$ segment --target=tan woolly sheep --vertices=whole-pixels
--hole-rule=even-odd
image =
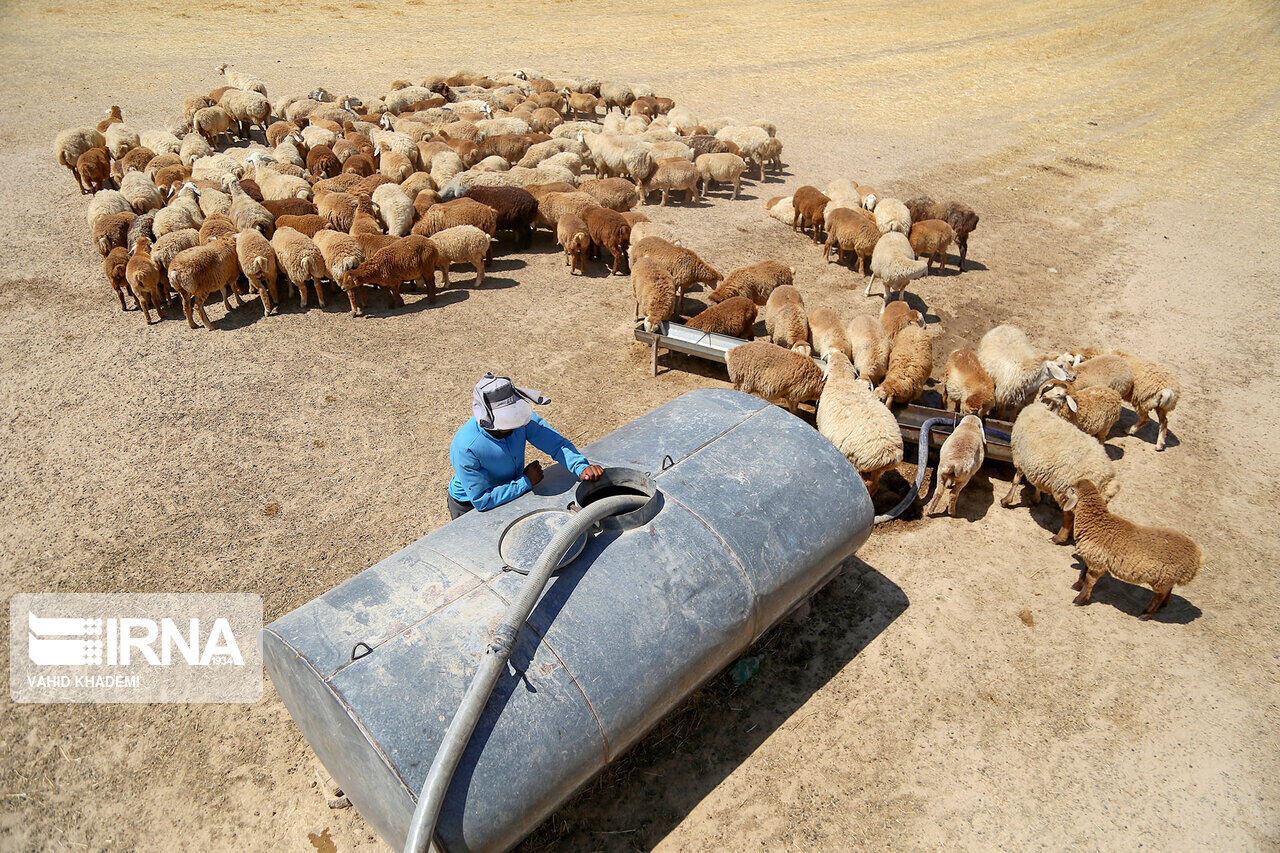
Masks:
[[[909,233],[909,242],[917,257],[925,258],[927,263],[926,274],[932,275],[932,263],[936,261],[941,269],[945,269],[949,249],[955,238],[954,230],[943,220],[931,219],[913,223]]]
[[[845,330],[834,311],[826,308],[818,308],[808,313],[809,332],[813,350],[818,356],[829,361],[832,353],[841,352],[848,358],[852,358],[852,347]]]
[[[326,304],[322,281],[327,275],[323,256],[320,250],[309,237],[290,227],[278,227],[270,241],[277,260],[278,269],[283,272],[290,283],[299,293],[302,308],[306,308],[308,303],[307,284],[312,283],[321,306]]]
[[[874,250],[881,237],[881,233],[874,222],[855,210],[843,207],[832,210],[828,204],[828,212],[825,217],[827,236],[822,257],[827,261],[834,245],[838,262],[843,263],[845,252],[852,252],[855,256],[858,271],[862,274],[867,274]]]
[[[1064,511],[1073,513],[1076,550],[1086,564],[1073,588],[1080,592],[1072,602],[1078,606],[1088,605],[1095,582],[1108,572],[1122,581],[1150,586],[1154,592],[1139,620],[1147,621],[1166,604],[1173,587],[1191,582],[1203,564],[1203,556],[1195,541],[1173,529],[1138,525],[1110,512],[1105,499],[1093,482],[1083,478],[1067,490]]]
[[[133,247],[133,252],[126,266],[125,277],[147,324],[152,325],[150,311],[154,309],[157,316],[156,323],[163,319],[161,310],[165,302],[161,286],[159,269],[150,256],[150,241],[141,237]]]
[[[126,275],[127,265],[130,259],[129,251],[123,245],[111,249],[104,258],[103,269],[105,276],[118,297],[123,312],[128,310],[125,297],[126,293],[132,294],[128,286]]]
[[[881,199],[875,204],[874,213],[877,226],[882,233],[899,232],[905,236],[910,233],[912,222],[910,213],[906,205],[896,199]]]
[[[762,306],[766,304],[770,295],[776,287],[793,284],[795,269],[782,262],[770,259],[732,270],[723,281],[708,297],[711,302],[719,302],[735,296],[744,296],[749,298],[756,304]]]
[[[560,216],[556,231],[558,244],[563,248],[565,257],[565,265],[570,267],[571,275],[577,272],[585,274],[587,254],[591,242],[584,223],[581,218],[571,213]]]
[[[877,277],[883,284],[886,304],[892,298],[905,298],[905,289],[908,281],[925,276],[929,262],[925,260],[917,260],[906,235],[895,231],[891,231],[882,235],[876,243],[871,256],[871,275],[868,280],[864,296],[870,296],[872,287]]]
[[[932,343],[927,331],[914,326],[908,326],[895,337],[892,344],[886,376],[877,389],[877,396],[888,406],[898,403],[911,403],[919,397],[932,371]]]
[[[1053,360],[1038,354],[1032,349],[1025,333],[1013,325],[1000,325],[987,332],[980,341],[977,353],[980,364],[993,380],[995,395],[994,410],[1012,416],[1030,400],[1042,384],[1051,378],[1072,381],[1075,376]]]
[[[683,294],[695,284],[711,285],[722,280],[723,276],[714,268],[701,259],[696,253],[657,237],[650,236],[640,241],[632,242],[629,251],[629,261],[633,264],[641,257],[650,256],[658,260],[670,273],[679,294],[677,301],[677,314],[682,313]]]
[[[65,130],[58,134],[54,143],[55,159],[72,173],[82,194],[90,192],[84,185],[76,169],[77,159],[91,148],[105,147],[105,136],[93,127],[84,126]]]
[[[756,395],[769,402],[784,406],[794,414],[799,404],[820,398],[825,380],[825,372],[817,366],[810,357],[764,341],[754,341],[729,349],[726,358],[729,376],[736,390]]]
[[[1068,488],[1085,478],[1098,484],[1107,498],[1114,497],[1120,484],[1115,480],[1112,464],[1101,445],[1040,403],[1036,402],[1022,409],[1014,423],[1011,439],[1012,458],[1016,470],[1009,491],[1001,501],[1001,507],[1011,507],[1018,501],[1024,478],[1034,489],[1033,504],[1038,502],[1042,491],[1050,493],[1064,510],[1061,528],[1053,538],[1054,544],[1065,544],[1072,535],[1073,516],[1071,510],[1066,510]]]
[[[695,165],[682,157],[667,157],[656,161],[656,166],[652,175],[639,189],[640,203],[644,204],[648,192],[661,191],[659,206],[665,206],[671,191],[682,191],[686,193],[686,202],[691,203],[699,200],[698,184],[699,176]]]
[[[891,339],[896,336],[900,330],[908,325],[916,325],[924,329],[925,325],[923,317],[919,311],[910,307],[903,299],[884,304],[880,314],[880,321],[886,333]]]
[[[754,326],[758,312],[756,304],[750,299],[744,296],[733,296],[709,307],[685,323],[687,327],[702,331],[726,335],[750,341],[754,339]]]
[[[773,343],[807,356],[813,351],[809,342],[809,329],[807,316],[802,296],[794,286],[783,285],[774,289],[768,298],[765,308],[765,323],[767,332]]]
[[[236,255],[241,270],[251,287],[259,296],[264,317],[268,316],[273,305],[279,303],[279,297],[276,285],[277,277],[277,260],[272,246],[261,233],[253,229],[243,229],[236,235]]]
[[[842,453],[858,471],[869,493],[875,495],[882,475],[895,469],[903,458],[903,442],[896,419],[873,394],[869,383],[856,375],[854,367],[840,351],[830,357],[827,377],[817,405],[817,430]]]
[[[670,273],[653,258],[646,257],[638,260],[631,270],[635,319],[640,320],[643,316],[643,330],[652,332],[662,323],[672,319],[675,315],[676,292]]]
[[[860,315],[853,318],[845,329],[853,355],[852,361],[860,377],[874,383],[882,382],[887,372],[891,346],[891,340],[876,317],[868,315]]]
[[[1122,405],[1122,398],[1113,388],[1104,387],[1074,388],[1072,384],[1058,380],[1051,380],[1041,387],[1038,396],[1041,401],[1057,414],[1087,434],[1092,435],[1104,444],[1108,435],[1120,416]]]
[[[488,253],[492,238],[488,233],[472,225],[463,224],[451,227],[435,233],[430,237],[438,252],[438,267],[441,273],[443,286],[449,286],[449,265],[455,263],[469,263],[476,269],[475,287],[480,287],[483,283],[485,271],[485,259]]]
[[[976,415],[968,413],[941,446],[936,472],[937,477],[934,496],[924,511],[925,516],[934,515],[948,491],[951,495],[947,505],[947,514],[954,517],[959,496],[973,475],[981,468],[985,458],[985,434],[981,419]]]
[[[747,167],[746,160],[735,154],[726,152],[700,153],[693,162],[702,186],[701,193],[708,194],[717,183],[728,183],[733,185],[732,198],[736,200],[739,196],[742,176]]]
[[[357,316],[360,312],[360,298],[346,274],[357,267],[365,261],[365,254],[358,240],[349,234],[326,230],[316,232],[313,241],[321,253],[328,279],[341,287],[347,296],[352,314]]]
[[[234,297],[238,308],[242,303],[233,287],[239,274],[234,236],[226,236],[181,252],[171,262],[169,268],[169,280],[181,297],[184,313],[191,329],[198,328],[193,317],[193,309],[207,330],[212,331],[214,327],[204,310],[204,302],[212,293],[221,291],[225,310],[229,313],[232,309],[228,297]]]

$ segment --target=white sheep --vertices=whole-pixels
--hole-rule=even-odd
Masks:
[[[375,211],[385,228],[387,234],[402,237],[409,233],[413,225],[414,214],[413,199],[409,197],[401,187],[393,184],[384,184],[377,187],[371,195]]]
[[[322,280],[327,274],[322,253],[312,240],[297,230],[286,226],[276,230],[270,242],[277,259],[278,269],[284,272],[290,283],[299,294],[302,307],[306,309],[308,302],[308,281],[313,285],[321,307],[326,304]]]
[[[1091,436],[1087,435],[1043,405],[1037,402],[1027,406],[1017,415],[1011,435],[1011,450],[1016,471],[1008,493],[1001,500],[1001,506],[1010,507],[1017,503],[1024,478],[1034,488],[1033,505],[1039,501],[1041,492],[1049,492],[1064,510],[1062,526],[1053,539],[1055,544],[1065,544],[1071,537],[1073,520],[1072,513],[1066,509],[1068,489],[1083,479],[1096,483],[1107,499],[1113,498],[1119,487],[1111,462],[1102,446]]]
[[[177,155],[181,152],[181,139],[167,130],[156,130],[154,131],[146,131],[140,134],[140,145],[149,149],[157,155],[171,153]]]
[[[105,216],[118,213],[133,212],[133,208],[127,197],[117,190],[103,189],[93,195],[86,210],[86,219],[91,229],[98,220]]]
[[[995,391],[994,409],[1008,415],[1022,408],[1045,382],[1052,378],[1067,381],[1074,381],[1074,376],[1053,360],[1036,354],[1023,330],[1011,325],[1000,325],[987,332],[980,341],[977,352],[979,363],[992,379]]]
[[[870,494],[874,495],[883,474],[895,469],[903,458],[903,442],[897,421],[890,412],[873,394],[869,382],[857,376],[855,369],[843,352],[831,353],[826,381],[817,406],[817,425],[819,432],[841,452],[859,472]]]
[[[580,140],[586,144],[597,175],[601,177],[616,176],[628,177],[641,184],[648,179],[656,168],[647,143],[636,138],[622,135],[601,133],[593,136],[581,136]]]
[[[253,91],[265,96],[268,94],[264,83],[254,75],[229,68],[228,63],[221,63],[216,69],[226,80],[228,85],[238,89]]]
[[[211,156],[215,153],[214,149],[204,137],[197,133],[192,132],[184,136],[178,153],[184,166],[190,168],[196,160],[204,157]]]
[[[917,259],[907,236],[899,231],[886,232],[876,243],[871,256],[871,272],[864,295],[870,297],[872,286],[878,277],[884,285],[884,294],[886,304],[891,298],[905,298],[904,293],[908,281],[924,277],[928,268],[928,261],[924,259]]]
[[[113,160],[119,160],[130,150],[140,145],[140,140],[138,132],[123,123],[115,123],[108,126],[103,135],[105,144]]]
[[[908,236],[911,229],[911,218],[909,210],[904,203],[896,199],[884,198],[875,203],[873,212],[879,229],[881,233],[898,232]]]
[[[981,420],[977,415],[969,414],[962,418],[960,423],[942,445],[936,470],[937,477],[934,496],[924,511],[925,516],[935,514],[945,494],[951,492],[947,507],[947,514],[954,517],[959,496],[971,478],[981,467],[985,459],[985,434]]]
[[[70,170],[82,193],[88,192],[76,168],[76,162],[81,155],[95,147],[105,146],[105,137],[95,128],[86,126],[65,130],[58,134],[54,143],[54,151],[56,160]]]
[[[439,269],[441,273],[443,286],[450,286],[449,266],[454,263],[469,263],[476,269],[475,287],[480,287],[483,283],[485,271],[485,259],[490,247],[492,238],[482,230],[472,225],[457,225],[432,234],[430,238],[435,245],[439,255]]]
[[[717,140],[732,142],[737,145],[742,157],[749,162],[758,166],[759,172],[758,180],[763,181],[770,135],[763,127],[749,126],[730,126],[722,128],[714,134]]]
[[[177,194],[171,198],[166,206],[157,212],[153,225],[153,230],[157,237],[157,243],[153,250],[153,258],[155,254],[154,249],[159,247],[161,237],[171,232],[189,229],[198,230],[203,223],[205,216],[199,204],[197,189],[194,184],[188,182],[184,184]]]
[[[789,226],[791,226],[795,219],[795,212],[792,195],[770,199],[766,204],[766,209],[769,216]]]
[[[158,210],[166,205],[164,196],[156,186],[143,172],[131,171],[120,179],[120,191],[130,203],[134,211],[140,214],[150,210]]]
[[[730,183],[734,186],[732,198],[737,199],[740,191],[741,177],[746,169],[746,161],[740,156],[726,152],[701,154],[695,158],[694,165],[703,184],[702,192],[707,194],[715,183]]]

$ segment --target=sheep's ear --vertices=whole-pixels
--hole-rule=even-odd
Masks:
[[[1069,487],[1064,497],[1064,501],[1062,507],[1062,512],[1070,512],[1074,510],[1078,502],[1078,493],[1074,487]]]
[[[1068,375],[1062,367],[1055,362],[1048,362],[1048,368],[1050,375],[1059,380],[1064,381],[1068,381]]]
[[[1075,399],[1068,395],[1066,398],[1067,405],[1072,412],[1078,412],[1078,405]]]

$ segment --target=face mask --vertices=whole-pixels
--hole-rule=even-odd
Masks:
[[[487,433],[494,438],[499,440],[504,439],[512,434],[512,430],[486,430]]]

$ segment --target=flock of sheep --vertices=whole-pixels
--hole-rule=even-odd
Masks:
[[[326,305],[326,285],[342,290],[354,315],[363,311],[369,286],[385,290],[390,309],[402,305],[401,288],[421,287],[434,302],[436,270],[448,287],[450,264],[471,264],[480,285],[497,232],[510,232],[520,248],[528,245],[535,228],[549,228],[563,246],[572,271],[584,270],[588,257],[607,257],[612,273],[619,273],[631,241],[631,226],[646,217],[628,212],[656,192],[664,205],[674,191],[695,200],[718,183],[732,186],[736,198],[744,172],[780,166],[781,144],[769,123],[739,125],[726,118],[700,125],[689,111],[643,87],[596,80],[553,79],[522,71],[496,78],[465,72],[393,83],[388,93],[367,103],[351,96],[337,98],[322,89],[270,102],[262,81],[221,66],[225,84],[204,95],[191,95],[165,129],[140,132],[127,125],[118,106],[96,127],[69,128],[56,138],[55,156],[91,198],[86,218],[123,311],[132,297],[149,325],[177,295],[191,327],[214,328],[203,308],[208,297],[219,293],[227,310],[246,293],[241,281],[258,294],[265,316],[281,302],[280,277],[306,308],[310,289]]]
[[[87,221],[122,310],[131,296],[149,325],[178,297],[190,327],[213,328],[203,305],[216,292],[228,310],[251,288],[266,315],[281,303],[280,276],[306,309],[309,289],[326,305],[326,285],[342,291],[353,314],[362,313],[370,286],[385,290],[389,309],[403,304],[401,289],[418,286],[434,302],[436,270],[447,287],[451,263],[471,264],[479,285],[500,231],[525,248],[540,227],[553,233],[573,274],[598,257],[615,274],[630,271],[637,318],[648,329],[682,317],[685,292],[696,285],[711,286],[710,307],[682,323],[746,340],[726,355],[733,386],[789,408],[815,401],[817,428],[857,467],[870,491],[903,460],[903,437],[890,407],[919,399],[934,369],[932,342],[920,313],[893,296],[958,250],[961,271],[978,216],[967,204],[918,198],[902,202],[844,178],[767,201],[768,214],[824,243],[824,258],[850,254],[859,271],[883,283],[885,303],[879,315],[859,314],[845,323],[830,309],[807,310],[790,265],[769,259],[721,274],[665,227],[633,209],[658,192],[663,206],[678,192],[691,202],[723,183],[737,199],[742,177],[781,168],[781,144],[770,122],[705,121],[646,87],[587,79],[553,79],[525,71],[491,77],[465,71],[393,83],[388,94],[366,101],[319,90],[270,102],[262,81],[221,65],[225,86],[189,98],[165,129],[137,132],[114,106],[99,126],[65,130],[55,141],[55,156],[91,198]],[[965,417],[941,449],[931,515],[949,493],[948,512],[984,459],[983,415],[1015,417],[1011,443],[1016,474],[1003,506],[1014,504],[1024,481],[1054,497],[1064,513],[1058,544],[1073,536],[1086,563],[1075,603],[1086,604],[1094,582],[1105,573],[1154,588],[1148,619],[1202,563],[1196,545],[1177,531],[1134,525],[1105,509],[1119,486],[1103,444],[1127,401],[1139,415],[1134,434],[1156,413],[1161,451],[1180,389],[1172,373],[1154,362],[1116,351],[1077,350],[1042,356],[1015,326],[996,326],[974,349],[958,349],[946,360],[943,400]],[[769,342],[753,338],[762,307]]]

